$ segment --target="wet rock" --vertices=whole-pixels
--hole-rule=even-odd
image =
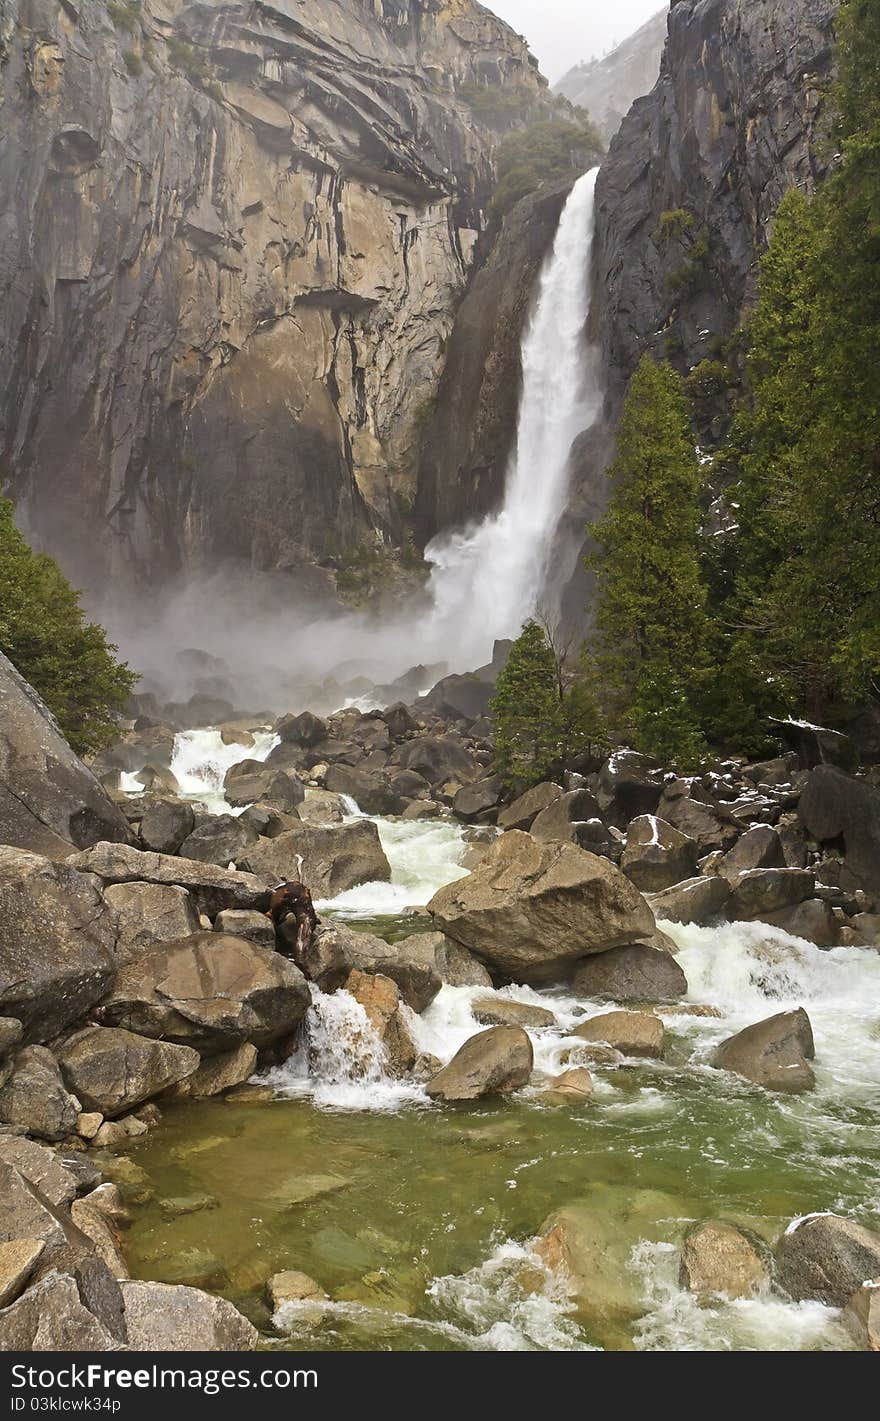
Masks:
[[[45,1041],[85,1014],[106,990],[113,975],[116,934],[116,916],[103,898],[99,882],[67,863],[58,863],[13,847],[0,846],[0,1011],[22,1022],[26,1041]]]
[[[830,1213],[820,1213],[793,1221],[777,1243],[775,1254],[778,1284],[793,1300],[815,1299],[832,1307],[844,1308],[864,1282],[880,1278],[880,1235],[849,1219]]]
[[[174,1093],[190,1098],[199,1099],[214,1097],[247,1082],[254,1073],[257,1065],[257,1049],[247,1041],[233,1050],[209,1058],[202,1063],[198,1069],[179,1084]]]
[[[701,1297],[722,1294],[733,1299],[752,1296],[768,1283],[770,1278],[770,1250],[764,1242],[748,1231],[720,1220],[706,1220],[692,1227],[685,1236],[681,1252],[679,1279],[680,1286]]]
[[[326,1301],[328,1296],[318,1283],[307,1274],[294,1270],[285,1270],[270,1277],[266,1285],[267,1300],[274,1313],[286,1303],[309,1301]]]
[[[270,951],[274,951],[276,946],[275,930],[272,921],[266,914],[254,910],[228,909],[218,914],[214,923],[214,931],[248,940]]]
[[[625,847],[620,862],[621,869],[642,892],[653,893],[682,882],[695,874],[698,849],[695,842],[679,830],[652,815],[644,815],[634,820],[628,828]]]
[[[258,1332],[226,1299],[213,1296],[193,1287],[127,1280],[122,1286],[129,1345],[133,1351],[252,1351],[258,1342]]]
[[[303,956],[303,969],[306,975],[324,991],[336,990],[354,968],[369,973],[382,973],[396,983],[407,1005],[417,1012],[423,1012],[440,990],[442,982],[435,965],[433,945],[425,942],[425,935],[416,934],[396,944],[391,944],[373,934],[358,932],[339,922],[329,922],[317,930]]]
[[[148,808],[141,819],[139,829],[139,836],[144,849],[164,854],[176,854],[183,842],[193,831],[195,824],[195,817],[192,805],[184,801],[171,799],[158,802]]]
[[[574,973],[572,987],[577,994],[600,1000],[660,1002],[676,1001],[687,993],[688,985],[685,974],[673,956],[656,948],[640,944],[633,944],[597,954],[581,962]]]
[[[193,1194],[191,1195],[167,1197],[159,1200],[159,1207],[163,1215],[169,1219],[184,1217],[195,1213],[213,1210],[219,1207],[219,1202],[215,1197],[205,1194]]]
[[[118,932],[115,953],[117,963],[122,964],[135,960],[139,956],[154,949],[157,944],[187,936],[198,929],[199,917],[192,899],[186,889],[173,885],[142,883],[109,884],[104,893],[105,900],[117,914]]]
[[[559,1075],[550,1079],[547,1086],[546,1094],[556,1097],[563,1101],[574,1101],[588,1098],[594,1094],[594,1085],[592,1077],[588,1070],[582,1067],[576,1067],[566,1071]]]
[[[496,776],[491,776],[462,787],[454,797],[452,807],[455,815],[466,822],[480,818],[496,808],[499,802],[502,788],[500,779]]]
[[[862,1350],[880,1352],[880,1278],[864,1282],[849,1301],[841,1316],[841,1322]]]
[[[519,1026],[527,1030],[556,1026],[556,1018],[554,1013],[546,1009],[499,997],[475,998],[471,1003],[471,1012],[475,1020],[484,1025],[491,1026]]]
[[[442,934],[438,933],[421,935],[433,939],[435,967],[443,983],[452,986],[483,986],[491,988],[493,984],[491,976],[486,968],[469,949]]]
[[[90,1026],[76,1033],[66,1041],[59,1051],[61,1069],[68,1086],[86,1109],[101,1112],[105,1117],[113,1118],[130,1110],[195,1072],[199,1065],[199,1054],[189,1047],[148,1038],[117,1027]]]
[[[124,817],[88,768],[75,756],[43,700],[0,652],[0,844],[63,858],[73,845],[79,849],[104,838],[130,842],[131,834]]]
[[[363,820],[336,826],[303,828],[271,840],[262,840],[248,852],[247,862],[253,872],[276,881],[299,879],[298,855],[303,857],[302,881],[308,884],[315,899],[331,898],[365,882],[390,882],[391,869],[380,843],[377,827],[372,821]]]
[[[0,1091],[0,1119],[7,1124],[22,1126],[31,1134],[50,1141],[59,1141],[74,1133],[80,1107],[65,1088],[56,1060],[51,1051],[41,1046],[30,1046],[19,1051],[14,1060],[10,1076]]]
[[[820,947],[831,947],[837,943],[839,926],[832,907],[826,902],[815,899],[808,899],[798,904],[769,914],[763,920],[786,931],[794,936],[802,938]]]
[[[427,907],[445,934],[462,943],[486,963],[516,981],[540,984],[563,979],[583,956],[650,937],[655,929],[654,916],[634,885],[608,860],[586,853],[573,844],[540,843],[527,834],[509,830],[494,843],[477,869],[470,876],[442,888]]]
[[[717,1068],[731,1071],[768,1089],[788,1093],[796,1093],[812,1089],[815,1083],[814,1073],[809,1063],[815,1055],[811,1026],[808,1015],[802,1008],[792,1011],[780,1013],[748,1027],[721,1043],[711,1056],[711,1064]]]
[[[445,1067],[427,1083],[426,1092],[430,1098],[443,1103],[476,1099],[489,1094],[507,1094],[527,1084],[533,1068],[533,1049],[527,1033],[519,1026],[494,1026],[469,1038]]]
[[[120,1344],[110,1331],[83,1305],[74,1277],[52,1271],[21,1295],[15,1303],[0,1312],[0,1348],[6,1351],[65,1351],[100,1352],[117,1350]]]
[[[632,1011],[613,1011],[590,1018],[575,1028],[571,1034],[586,1042],[600,1042],[612,1047],[629,1057],[662,1059],[664,1052],[665,1031],[662,1021],[656,1016],[650,1013]]]
[[[824,764],[812,769],[798,806],[798,814],[809,835],[821,843],[843,839],[847,865],[867,889],[874,893],[880,893],[880,789],[864,780],[853,777],[830,765]]]
[[[40,1239],[22,1238],[0,1243],[0,1308],[4,1308],[18,1297],[32,1276],[45,1249],[45,1243]]]
[[[511,804],[501,811],[498,817],[498,826],[504,830],[513,829],[528,831],[537,815],[555,802],[564,792],[562,786],[548,781],[533,787],[515,799]]]
[[[345,981],[344,988],[361,1006],[384,1047],[389,1072],[396,1076],[403,1076],[414,1067],[418,1054],[401,1009],[401,996],[395,981],[379,974],[368,974],[355,969]]]
[[[658,921],[667,921],[675,923],[704,925],[724,914],[730,897],[730,888],[726,880],[718,876],[701,876],[690,879],[650,896],[650,905]]]
[[[740,873],[731,883],[731,894],[728,906],[728,914],[732,919],[749,921],[756,920],[766,921],[767,915],[791,907],[813,896],[815,885],[815,875],[809,870],[778,868],[774,869],[753,869]]]
[[[277,878],[227,870],[192,860],[137,850],[124,845],[102,843],[68,861],[81,872],[94,874],[108,884],[139,882],[176,885],[188,889],[198,911],[212,918],[223,909],[232,907],[249,908],[259,907]]]
[[[259,836],[256,830],[234,815],[212,815],[203,819],[180,846],[181,857],[221,866],[225,869],[231,863],[235,864],[246,856],[249,848],[258,841]]]
[[[234,807],[240,807],[258,802],[270,804],[285,813],[294,812],[305,797],[304,785],[296,776],[282,769],[258,761],[246,760],[231,767],[224,778],[224,794],[228,803]]]
[[[309,988],[300,970],[291,962],[248,941],[214,932],[200,932],[123,968],[99,1011],[101,1021],[108,1026],[121,1026],[140,1035],[168,1040],[210,1055],[230,1050],[247,1040],[261,1048],[294,1032],[311,1002]]]

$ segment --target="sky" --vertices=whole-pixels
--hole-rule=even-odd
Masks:
[[[484,5],[506,21],[519,33],[524,35],[547,77],[554,83],[576,63],[602,53],[631,34],[662,7],[664,0],[480,0]]]

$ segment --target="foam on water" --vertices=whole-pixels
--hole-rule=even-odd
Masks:
[[[219,814],[240,814],[243,809],[231,809],[224,796],[224,778],[229,769],[246,759],[264,762],[271,751],[279,742],[279,737],[268,729],[254,732],[254,747],[246,748],[238,744],[224,745],[219,730],[201,729],[179,733],[175,738],[170,768],[179,783],[181,796],[203,802],[211,812]]]
[[[409,821],[377,817],[372,820],[377,826],[381,843],[392,870],[391,881],[362,884],[334,898],[317,903],[318,911],[331,911],[340,916],[354,919],[398,915],[411,908],[424,907],[439,889],[468,873],[459,862],[467,847],[460,824],[451,820],[427,820]],[[350,818],[365,818],[353,800],[348,800],[347,807]]]

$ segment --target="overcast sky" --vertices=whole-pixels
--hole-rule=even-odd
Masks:
[[[663,6],[663,0],[481,0],[484,4],[526,37],[545,74],[553,83],[576,63],[595,54],[600,55],[615,43],[622,41]]]

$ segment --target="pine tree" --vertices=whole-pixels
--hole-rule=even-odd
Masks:
[[[53,559],[33,551],[15,527],[11,502],[0,498],[0,649],[41,695],[58,720],[72,747],[80,754],[96,750],[111,742],[118,732],[116,722],[138,678],[125,664],[120,664],[101,627],[86,620],[76,594]]]
[[[599,549],[589,561],[597,576],[598,600],[594,654],[603,700],[614,728],[629,737],[641,749],[687,765],[698,760],[702,750],[699,707],[707,676],[706,590],[700,566],[699,465],[681,380],[668,363],[657,364],[645,355],[632,378],[621,419],[616,459],[609,473],[614,489],[605,518],[590,528]]]

